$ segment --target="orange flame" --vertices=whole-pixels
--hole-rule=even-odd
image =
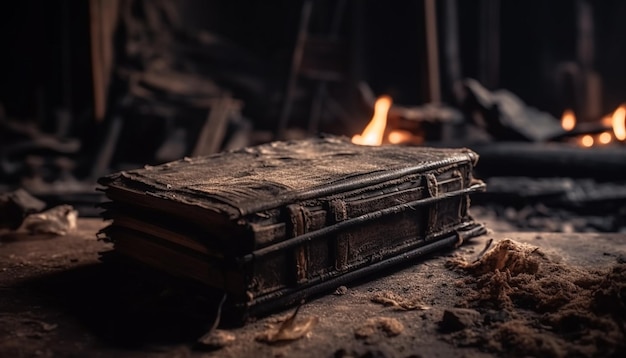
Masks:
[[[616,109],[612,116],[612,123],[613,131],[615,136],[617,140],[624,141],[626,138],[626,105],[622,105]]]
[[[404,130],[394,130],[389,133],[388,138],[389,142],[393,144],[397,144],[409,142],[413,137],[412,133]]]
[[[384,95],[376,100],[374,107],[374,113],[372,118],[362,133],[352,136],[352,143],[363,145],[378,146],[382,144],[387,121],[387,115],[392,103],[391,97]]]
[[[573,111],[569,109],[566,109],[563,113],[561,120],[561,125],[564,130],[569,131],[573,130],[575,128],[576,124],[576,119],[575,115]]]
[[[592,136],[590,135],[585,135],[581,138],[581,142],[582,146],[587,147],[592,147],[594,143],[594,140]]]
[[[612,136],[610,132],[604,132],[598,135],[598,142],[601,144],[609,144],[612,140]]]

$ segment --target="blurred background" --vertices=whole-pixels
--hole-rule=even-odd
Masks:
[[[334,0],[273,1],[211,0],[25,0],[0,3],[0,193],[22,188],[49,205],[73,204],[83,216],[97,215],[102,196],[97,190],[96,179],[111,172],[168,162],[188,156],[205,155],[280,139],[298,139],[323,133],[350,136],[361,132],[372,116],[376,98],[385,94],[393,100],[381,142],[403,145],[468,146],[482,155],[477,174],[488,182],[489,191],[476,199],[476,214],[501,218],[518,229],[557,231],[624,231],[625,224],[626,176],[624,117],[626,97],[626,2],[616,1],[557,0],[553,1],[449,0]]]

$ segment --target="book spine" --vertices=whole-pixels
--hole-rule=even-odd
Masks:
[[[294,204],[286,207],[289,218],[289,231],[290,237],[297,237],[310,231],[311,220],[307,209],[300,205]],[[295,279],[297,284],[301,284],[306,282],[308,278],[308,269],[310,258],[309,247],[309,243],[304,243],[294,249],[295,269]]]
[[[343,232],[336,235],[335,240],[336,245],[335,254],[335,270],[342,271],[347,267],[348,261],[349,246],[351,233],[347,232]],[[331,225],[348,219],[348,213],[345,201],[338,199],[336,199],[329,202],[329,206],[330,218],[332,222]]]

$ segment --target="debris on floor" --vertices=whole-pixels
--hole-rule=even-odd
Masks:
[[[620,356],[626,353],[626,334],[624,329],[626,321],[626,265],[619,261],[607,270],[587,270],[569,265],[533,246],[504,238],[477,260],[470,263],[460,256],[448,261],[448,267],[468,275],[462,280],[466,287],[461,289],[459,307],[475,310],[480,316],[466,315],[461,324],[461,316],[450,313],[445,314],[440,326],[448,328],[449,339],[458,346],[482,346],[493,352],[525,356],[563,357],[568,356]]]
[[[196,348],[203,350],[215,350],[223,348],[232,344],[236,340],[236,336],[229,332],[216,328],[219,326],[221,318],[223,306],[227,298],[227,294],[224,294],[220,302],[217,307],[216,316],[210,329],[201,337],[197,341]]]
[[[481,316],[479,312],[473,309],[461,308],[450,308],[445,310],[444,309],[443,317],[440,323],[440,331],[446,333],[454,332],[479,325],[481,320]]]
[[[386,317],[374,317],[366,320],[364,324],[360,326],[355,329],[355,337],[362,339],[370,337],[379,332],[383,333],[385,336],[390,337],[396,336],[400,334],[404,331],[404,326],[401,322],[394,318]]]
[[[488,273],[493,273],[497,271],[508,271],[511,275],[515,276],[522,273],[534,274],[538,271],[539,263],[538,258],[544,256],[537,248],[527,244],[519,243],[513,241],[509,239],[501,240],[493,249],[488,251],[477,260],[469,264],[463,261],[456,263],[461,267],[475,275],[480,275]]]
[[[76,230],[77,224],[78,212],[70,205],[60,205],[43,212],[29,215],[24,220],[22,227],[24,229],[31,234],[42,234],[65,235]]]
[[[216,329],[211,331],[204,336],[199,339],[197,343],[204,349],[213,350],[221,349],[234,343],[236,339],[236,335],[224,330]]]
[[[45,208],[45,203],[34,197],[26,191],[22,189],[18,189],[14,191],[5,193],[0,193],[0,229],[5,228],[14,230],[20,227],[25,217],[31,214],[39,212]]]
[[[430,308],[421,302],[420,298],[414,297],[404,297],[390,291],[382,291],[374,294],[371,299],[372,302],[381,304],[385,306],[390,306],[400,310],[426,310]]]
[[[256,340],[262,342],[271,344],[281,342],[292,341],[297,340],[308,335],[312,330],[315,325],[319,322],[319,318],[314,316],[303,319],[299,321],[295,321],[301,306],[299,306],[292,315],[281,323],[275,324],[269,324],[267,330],[256,336]]]
[[[340,296],[344,295],[348,293],[348,288],[345,286],[340,286],[334,291],[334,295],[336,295]]]

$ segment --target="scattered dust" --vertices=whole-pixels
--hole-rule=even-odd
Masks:
[[[390,291],[382,291],[374,294],[371,298],[372,302],[381,304],[385,306],[391,306],[396,308],[400,310],[426,310],[430,308],[424,304],[419,298],[413,297],[404,297]]]
[[[401,322],[394,318],[384,317],[375,317],[369,319],[362,325],[356,328],[354,333],[356,338],[367,338],[374,335],[377,332],[381,332],[388,337],[398,336],[404,330],[404,326]]]
[[[501,241],[494,247],[477,260],[468,264],[462,259],[457,264],[461,267],[471,272],[476,275],[481,275],[487,273],[491,273],[497,270],[502,271],[506,269],[514,276],[523,273],[533,274],[537,272],[539,265],[539,259],[545,255],[536,247],[529,245],[515,242],[509,239],[506,239]]]
[[[449,268],[469,274],[464,280],[467,292],[460,293],[464,298],[457,306],[477,309],[484,317],[484,324],[477,334],[463,331],[449,335],[451,340],[460,345],[479,345],[491,351],[518,356],[538,356],[553,357],[580,356],[584,357],[626,354],[626,264],[617,262],[609,271],[590,271],[552,259],[536,247],[506,239],[497,244],[479,259],[471,263],[458,256],[447,263]],[[501,312],[504,319],[492,320],[489,312]]]
[[[567,345],[564,340],[556,339],[530,326],[527,321],[521,320],[513,320],[501,324],[495,329],[487,334],[486,344],[486,348],[494,351],[505,352],[512,355],[517,356],[552,357],[563,357],[567,356]]]

